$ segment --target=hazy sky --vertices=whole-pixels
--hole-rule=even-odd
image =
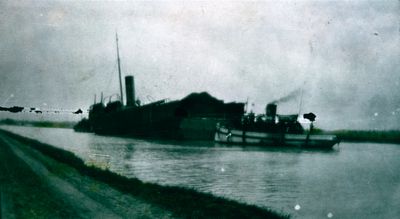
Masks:
[[[194,2],[178,1],[144,2],[102,1],[0,1],[0,105],[64,109],[88,109],[96,93],[98,97],[103,90],[105,97],[119,92],[116,63],[115,30],[119,33],[122,71],[124,75],[133,74],[135,78],[137,96],[144,102],[166,98],[179,99],[192,92],[207,91],[212,95],[227,102],[233,101],[254,103],[253,111],[262,112],[265,104],[290,94],[295,98],[278,106],[278,113],[298,113],[301,89],[304,93],[301,113],[314,112],[317,116],[317,126],[328,129],[350,128],[381,129],[400,128],[400,1],[261,1],[257,2],[225,1]],[[49,118],[43,115],[26,114],[16,116],[27,118]],[[10,113],[2,112],[0,118],[9,117]]]

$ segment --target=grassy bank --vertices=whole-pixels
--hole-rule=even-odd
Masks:
[[[72,209],[64,207],[62,197],[55,195],[49,191],[48,185],[44,183],[42,179],[32,171],[30,166],[19,158],[6,144],[0,135],[0,213],[0,217],[5,219],[10,218],[78,218],[78,215]]]
[[[270,210],[221,198],[208,194],[198,192],[194,190],[177,187],[163,186],[150,183],[146,183],[134,178],[127,178],[109,171],[100,169],[93,167],[86,166],[83,161],[72,153],[52,146],[5,131],[1,130],[3,133],[23,143],[32,147],[46,155],[51,157],[60,162],[70,165],[83,175],[90,176],[95,179],[105,183],[125,193],[130,194],[141,199],[157,205],[173,212],[176,216],[186,218],[289,218],[289,216],[276,213]]]

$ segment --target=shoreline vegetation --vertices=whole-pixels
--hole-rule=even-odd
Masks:
[[[313,133],[316,134],[332,134],[337,136],[341,141],[356,142],[366,142],[389,143],[400,143],[400,130],[335,130],[331,131],[314,128]],[[28,121],[22,120],[4,119],[0,121],[0,125],[9,125],[26,126],[37,127],[60,128],[73,128],[77,131],[87,130],[85,129],[87,126],[88,120],[83,120],[79,122],[73,122],[63,121],[59,122],[45,121]]]
[[[319,130],[315,130],[314,134],[329,134],[336,135],[341,141],[350,142],[366,142],[387,143],[393,143],[397,144],[400,143],[400,130],[337,130],[331,131]]]
[[[50,145],[3,130],[0,130],[1,133],[33,148],[45,155],[74,168],[83,176],[88,176],[98,181],[105,183],[114,188],[126,194],[128,194],[171,211],[176,217],[191,218],[290,218],[288,214],[274,212],[274,211],[256,206],[242,203],[214,196],[210,194],[198,192],[192,189],[188,189],[174,186],[163,186],[152,183],[147,183],[135,178],[127,178],[107,170],[100,169],[92,166],[87,166],[82,159],[79,158],[71,152],[60,149]]]
[[[342,139],[346,141],[359,142],[370,142],[391,143],[400,143],[400,131],[396,130],[382,131],[356,131],[344,130],[341,130],[332,132],[334,134],[340,139]]]
[[[73,128],[76,123],[77,122],[63,121],[38,121],[22,120],[6,119],[2,119],[4,120],[0,120],[0,125],[13,125],[20,126],[39,127],[58,128]]]

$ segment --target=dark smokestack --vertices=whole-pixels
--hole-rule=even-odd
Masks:
[[[126,96],[127,101],[126,104],[128,106],[134,106],[135,104],[135,90],[134,81],[134,77],[130,75],[131,76],[126,76],[125,78]]]
[[[266,109],[266,119],[267,123],[275,123],[276,114],[277,110],[277,105],[273,103],[269,103],[271,104],[267,104]]]

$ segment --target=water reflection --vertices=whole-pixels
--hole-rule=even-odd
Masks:
[[[192,142],[185,144],[172,145],[170,141],[156,143],[152,141],[147,141],[132,139],[128,140],[124,139],[125,143],[99,143],[97,138],[93,138],[89,144],[90,152],[96,155],[106,150],[111,159],[111,170],[130,177],[137,177],[145,181],[168,185],[173,185],[194,188],[201,191],[211,193],[262,206],[270,206],[272,202],[278,202],[290,206],[299,193],[299,179],[296,167],[301,160],[296,154],[305,153],[298,149],[284,148],[241,147],[220,145],[212,143]],[[314,154],[318,151],[309,151]]]
[[[185,142],[163,141],[153,141],[133,139],[122,139],[110,137],[95,136],[89,139],[88,146],[91,154],[104,154],[108,155],[111,170],[129,177],[137,177],[145,181],[154,182],[165,185],[173,185],[194,188],[201,191],[215,194],[254,204],[265,206],[271,206],[267,203],[279,201],[289,205],[299,192],[299,178],[295,168],[301,160],[296,154],[309,153],[298,149],[273,147],[269,148],[257,147],[244,147],[220,145],[210,142]],[[320,153],[317,151],[309,151],[313,153]]]

